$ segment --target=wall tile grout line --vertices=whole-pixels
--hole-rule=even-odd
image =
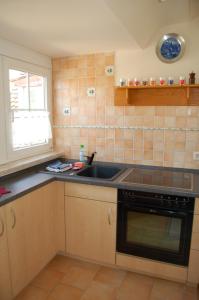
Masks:
[[[178,128],[172,127],[174,128],[162,127],[154,127],[136,126],[118,126],[100,125],[53,125],[53,127],[54,129],[59,128],[59,129],[72,128],[78,128],[83,129],[81,128],[90,129],[117,129],[136,130],[147,130],[156,131],[160,130],[165,131],[176,131],[195,132],[199,132],[199,128]]]

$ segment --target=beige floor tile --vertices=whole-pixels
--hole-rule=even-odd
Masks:
[[[186,286],[182,284],[160,279],[156,279],[152,277],[141,275],[135,273],[118,270],[106,267],[100,267],[99,265],[61,256],[56,256],[47,266],[31,283],[31,284],[26,288],[14,300],[199,300],[196,288]]]
[[[48,295],[49,294],[45,291],[39,288],[31,286],[29,286],[23,290],[15,299],[16,300],[46,300]]]
[[[85,292],[81,299],[82,300],[116,300],[116,290],[113,288],[108,286],[101,283],[95,282],[93,281],[91,285],[89,287]]]
[[[97,271],[99,270],[101,266],[97,264],[84,261],[74,259],[70,258],[68,258],[69,262],[69,265],[72,267],[80,267],[88,270]]]
[[[89,267],[84,265],[84,264],[76,266],[71,266],[69,269],[68,273],[62,278],[61,282],[64,284],[72,285],[72,286],[85,290],[89,285],[93,279],[98,269],[96,268],[89,268]]]
[[[47,266],[48,268],[56,271],[65,273],[68,272],[68,267],[69,269],[70,263],[71,263],[69,258],[65,257],[66,256],[57,255]]]
[[[59,255],[58,255],[46,266],[49,268],[60,272],[67,273],[68,273],[69,268],[73,267],[77,267],[82,266],[85,268],[92,270],[97,270],[101,267],[99,265],[87,262],[81,261],[77,259],[74,259],[72,258]]]
[[[152,290],[150,300],[183,300],[183,297],[185,289],[185,285],[182,284],[169,281],[160,279],[156,279]]]
[[[154,279],[151,277],[146,276],[133,273],[128,273],[124,279],[120,287],[117,292],[117,299],[120,300],[149,300],[149,297],[154,283]]]
[[[46,268],[40,272],[39,275],[30,283],[34,286],[39,287],[43,289],[48,292],[50,292],[60,281],[63,278],[65,274],[61,272],[56,271],[48,268]]]
[[[99,271],[97,273],[94,278],[94,282],[95,281],[111,286],[109,287],[118,287],[121,285],[122,281],[126,275],[127,273],[127,272],[120,270],[115,269],[106,267],[101,267]]]
[[[55,287],[55,288],[50,294],[47,299],[48,300],[80,300],[81,296],[83,295],[83,291],[77,288],[70,286],[60,284]]]

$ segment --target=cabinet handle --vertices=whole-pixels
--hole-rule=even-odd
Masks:
[[[2,219],[1,218],[0,216],[1,229],[0,233],[0,237],[3,236],[4,232],[4,224]]]
[[[13,208],[10,209],[10,210],[13,220],[12,226],[11,226],[12,228],[13,230],[16,224],[16,216]]]
[[[108,224],[111,225],[111,208],[109,208],[108,211]]]

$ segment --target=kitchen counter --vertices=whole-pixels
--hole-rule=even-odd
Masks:
[[[95,165],[117,166],[121,168],[124,168],[124,172],[117,177],[112,181],[100,179],[78,176],[75,171],[73,175],[69,175],[73,172],[71,170],[66,172],[62,174],[53,173],[45,171],[45,166],[41,165],[26,170],[1,178],[0,182],[0,186],[3,186],[10,190],[11,192],[7,194],[0,197],[0,206],[4,205],[12,201],[17,198],[22,196],[48,183],[52,182],[56,180],[59,181],[72,182],[102,186],[112,187],[119,189],[125,189],[149,192],[166,194],[183,196],[194,197],[199,197],[199,171],[195,170],[185,169],[168,168],[148,166],[128,164],[110,163],[100,162],[96,162]],[[131,172],[132,168],[146,169],[151,170],[163,170],[179,172],[185,172],[191,174],[193,183],[192,190],[181,189],[177,188],[164,187],[156,186],[122,182],[123,179]]]

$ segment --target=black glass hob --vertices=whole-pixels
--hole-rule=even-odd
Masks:
[[[184,172],[180,172],[161,170],[144,169],[140,168],[133,168],[129,174],[122,180],[123,183],[127,183],[148,185],[163,187],[171,188],[175,188],[188,190],[192,190],[192,185],[193,181],[192,174]]]

